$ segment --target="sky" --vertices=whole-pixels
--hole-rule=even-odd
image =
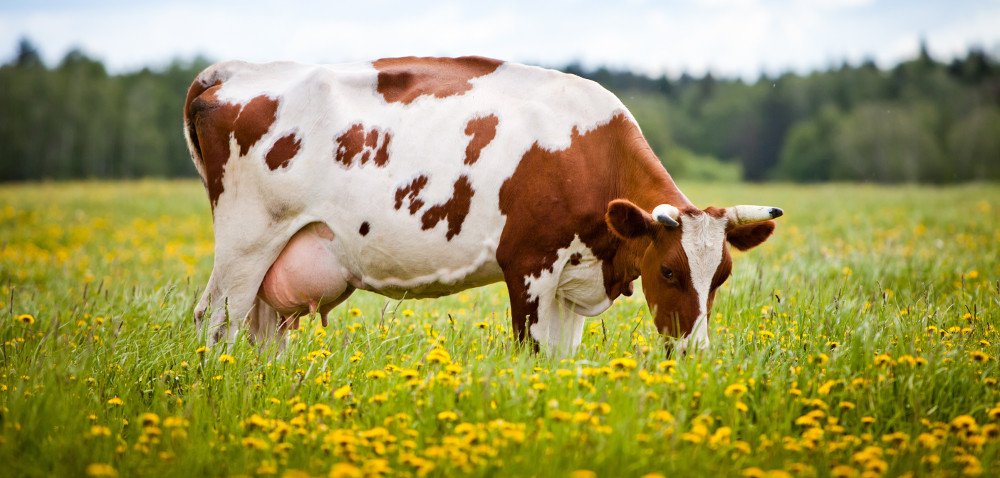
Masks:
[[[103,61],[113,73],[164,65],[174,58],[189,59],[198,54],[217,60],[334,62],[366,60],[395,56],[455,56],[473,54],[548,66],[578,62],[591,67],[601,65],[675,77],[683,73],[754,79],[763,73],[805,72],[871,59],[885,68],[915,56],[923,37],[933,58],[944,60],[963,55],[970,46],[981,47],[1000,57],[1000,0],[631,0],[395,1],[165,0],[3,0],[0,4],[0,60],[13,57],[19,38],[29,38],[40,50],[46,62],[53,66],[73,47]]]

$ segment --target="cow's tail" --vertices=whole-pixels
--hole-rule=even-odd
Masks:
[[[208,102],[197,100],[208,90],[219,85],[232,75],[232,66],[228,63],[220,63],[211,66],[202,71],[194,80],[188,90],[183,108],[183,130],[192,160],[202,179],[206,181],[205,167],[197,131],[197,117],[199,112],[208,106]]]

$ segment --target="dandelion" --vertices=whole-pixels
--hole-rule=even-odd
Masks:
[[[89,435],[92,437],[107,437],[111,436],[111,432],[110,428],[105,426],[93,425],[90,429]]]
[[[739,411],[743,413],[744,413],[748,412],[749,408],[747,404],[743,402],[738,400],[735,404],[735,408]]]
[[[830,476],[836,478],[853,478],[859,475],[856,469],[848,465],[837,465],[831,469]]]
[[[743,395],[748,391],[747,387],[743,384],[739,383],[728,385],[724,391],[724,395],[728,397],[739,397]]]
[[[987,354],[981,351],[977,350],[970,353],[970,356],[973,361],[983,363],[988,362],[991,357]]]
[[[870,416],[864,416],[866,417],[862,417],[861,422],[864,424],[869,425],[875,423],[876,419],[874,417]]]
[[[352,390],[350,384],[348,384],[343,386],[336,389],[333,393],[334,399],[341,399],[351,394]]]
[[[972,416],[968,415],[960,415],[952,420],[951,423],[952,428],[956,430],[973,430],[977,429],[977,422]]]
[[[255,437],[247,437],[242,439],[242,445],[250,449],[257,450],[267,450],[269,447],[267,442],[262,439]]]
[[[576,470],[570,473],[569,478],[597,478],[597,474],[591,470],[579,469],[581,470]]]
[[[141,415],[140,420],[143,426],[156,426],[160,423],[160,419],[158,415],[154,413],[145,413]]]
[[[364,475],[363,471],[353,464],[342,462],[334,465],[329,472],[329,478],[362,478]]]
[[[14,319],[26,325],[31,325],[35,323],[35,317],[30,314],[20,314]]]
[[[874,362],[876,366],[881,366],[892,363],[892,357],[887,354],[880,354],[875,357]]]
[[[742,470],[741,475],[748,478],[764,478],[766,475],[765,471],[760,468],[756,467],[750,467]]]
[[[407,308],[402,311],[402,315],[405,317],[411,317],[414,315],[414,311],[410,309]]]
[[[386,377],[387,375],[385,371],[381,370],[372,370],[372,371],[367,372],[366,377],[372,379],[381,379]]]
[[[359,308],[355,307],[349,310],[349,314],[354,317],[358,317],[362,315],[362,311]]]
[[[123,400],[117,396],[115,396],[107,401],[107,404],[111,406],[119,406],[123,405]]]
[[[437,419],[440,421],[454,421],[458,419],[458,415],[452,411],[443,411],[437,414]]]
[[[113,478],[118,476],[117,470],[109,464],[99,463],[91,463],[86,468],[86,472],[87,476],[98,478]]]
[[[200,355],[204,355],[208,350],[209,349],[205,346],[201,346],[196,349],[196,353],[197,353]]]
[[[427,362],[434,363],[447,364],[451,362],[451,358],[449,353],[445,349],[436,347],[429,352],[426,358]]]
[[[633,369],[637,367],[637,361],[631,358],[625,357],[611,360],[610,364],[609,364],[611,368],[621,370],[629,370]]]

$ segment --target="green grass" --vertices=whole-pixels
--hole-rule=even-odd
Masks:
[[[1000,349],[1000,227],[1000,187],[985,184],[946,188],[845,185],[682,185],[696,204],[770,203],[786,210],[775,236],[756,250],[735,256],[735,273],[716,298],[709,350],[671,361],[640,297],[620,300],[608,312],[588,321],[582,346],[574,357],[562,359],[532,353],[512,343],[505,287],[499,284],[435,300],[394,301],[360,292],[332,313],[328,329],[306,320],[283,354],[261,353],[244,338],[201,351],[190,314],[211,269],[212,235],[207,199],[197,182],[43,184],[0,187],[0,459],[4,476],[150,475],[367,475],[589,476],[685,475],[861,476],[1000,474]]]

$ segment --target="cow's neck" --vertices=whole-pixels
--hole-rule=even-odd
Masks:
[[[630,200],[645,211],[650,211],[660,204],[669,204],[681,209],[694,207],[690,201],[680,190],[641,135],[636,134],[633,141],[624,148],[623,157],[617,162],[620,166],[615,176],[616,190],[607,200],[622,198]],[[643,239],[624,241],[611,237],[611,243],[615,245],[612,260],[607,262],[605,268],[605,282],[607,290],[612,299],[627,289],[629,283],[639,277],[639,266],[642,256],[650,243],[650,239]]]

